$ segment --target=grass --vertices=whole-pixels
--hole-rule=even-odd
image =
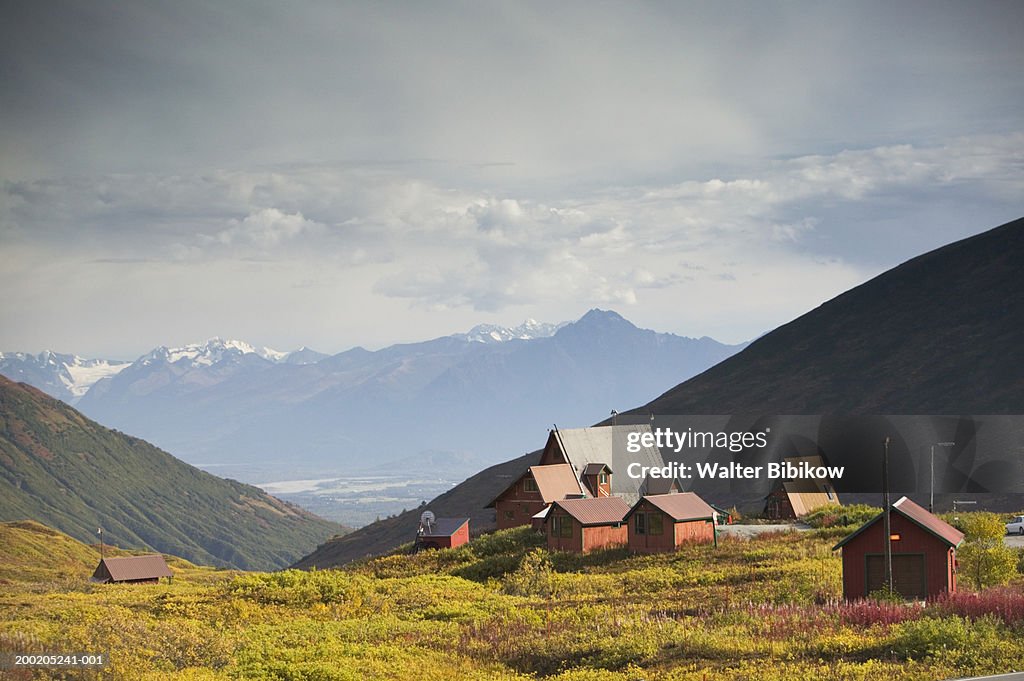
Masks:
[[[176,565],[174,583],[154,586],[96,586],[58,571],[85,564],[74,550],[54,575],[29,575],[0,584],[0,649],[109,651],[113,662],[100,679],[556,679],[560,681],[697,680],[932,679],[1001,672],[1024,667],[1024,592],[1020,584],[979,594],[962,594],[922,606],[885,603],[842,604],[840,562],[825,532],[781,533],[745,540],[723,538],[718,547],[690,546],[675,554],[632,556],[618,549],[581,556],[548,552],[530,531],[523,529],[494,533],[457,549],[371,559],[342,570],[239,573]]]

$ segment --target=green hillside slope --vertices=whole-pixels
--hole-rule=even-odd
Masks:
[[[780,414],[860,413],[889,414],[1016,414],[1024,412],[1024,218],[919,256],[839,296],[755,341],[740,353],[666,392],[634,413],[681,414],[775,413]]]
[[[216,477],[186,464],[146,442],[100,426],[72,408],[35,389],[0,377],[0,520],[36,520],[86,542],[95,541],[97,527],[103,527],[106,541],[125,548],[148,549],[180,556],[197,563],[251,569],[272,569],[286,566],[328,538],[342,531],[341,527],[270,496],[255,487]]]

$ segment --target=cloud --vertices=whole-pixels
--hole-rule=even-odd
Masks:
[[[301,212],[290,214],[274,208],[263,208],[250,214],[241,220],[233,220],[230,227],[219,232],[214,238],[219,243],[229,246],[242,242],[248,242],[265,251],[270,250],[289,240],[305,235],[315,234],[324,230],[322,225],[304,218]]]
[[[1013,218],[1024,189],[1024,134],[960,138],[931,146],[893,145],[773,160],[739,173],[653,184],[607,186],[575,191],[555,199],[446,185],[398,167],[310,164],[255,170],[211,170],[188,174],[129,174],[7,183],[0,192],[0,244],[10,256],[0,262],[0,286],[33,295],[4,297],[4,313],[31,317],[30,299],[59,318],[51,300],[89,308],[94,303],[80,296],[122,296],[124,278],[133,278],[140,314],[148,314],[142,299],[170,289],[188,297],[182,306],[209,306],[191,285],[200,268],[209,287],[230,287],[243,314],[267,317],[266,300],[289,291],[314,308],[329,309],[344,299],[353,323],[362,318],[377,329],[385,309],[430,320],[496,318],[514,309],[564,320],[595,304],[614,308],[660,329],[667,318],[684,328],[740,341],[806,310],[904,258],[999,222],[972,216],[979,204]],[[282,299],[268,317],[274,318],[292,304]],[[68,277],[91,283],[70,291]]]

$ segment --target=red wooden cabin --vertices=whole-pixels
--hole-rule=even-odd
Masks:
[[[437,518],[425,525],[421,523],[423,531],[418,535],[417,542],[418,548],[428,549],[453,548],[466,544],[469,540],[469,518]]]
[[[628,538],[623,516],[631,509],[620,497],[601,497],[601,498],[567,499],[553,502],[545,522],[548,549],[584,553],[597,549],[627,545]]]
[[[692,491],[684,493],[643,496],[629,511],[625,517],[628,527],[628,545],[631,551],[643,553],[670,552],[687,543],[712,543],[716,542],[714,509]]]
[[[889,538],[892,548],[893,589],[907,599],[921,600],[957,590],[955,550],[965,537],[961,532],[905,497],[891,505]],[[862,599],[885,586],[885,543],[883,513],[879,515],[836,544],[833,550],[842,549],[844,597],[848,600]]]
[[[532,466],[512,484],[486,506],[496,508],[496,522],[498,530],[533,524],[535,515],[553,502],[571,496],[579,497],[584,495],[584,491],[571,465],[563,464]]]

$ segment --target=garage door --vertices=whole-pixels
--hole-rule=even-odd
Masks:
[[[892,554],[893,582],[894,590],[908,599],[924,599],[927,595],[925,576],[925,564],[924,555],[918,555]],[[868,555],[867,560],[867,593],[883,588],[885,580],[885,564],[883,555]]]

